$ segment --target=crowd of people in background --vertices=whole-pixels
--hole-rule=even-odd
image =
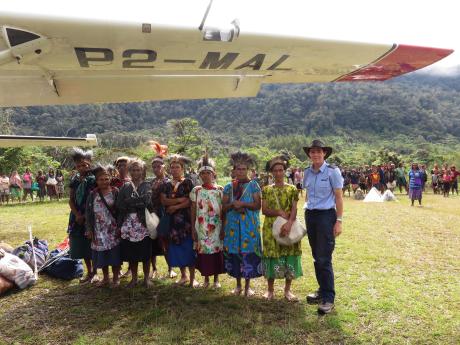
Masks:
[[[401,193],[409,194],[412,182],[412,189],[419,186],[422,192],[426,191],[427,185],[430,186],[434,194],[441,194],[447,197],[451,194],[458,193],[458,177],[460,173],[453,164],[450,168],[448,164],[444,164],[440,170],[438,164],[434,164],[433,168],[429,173],[425,164],[413,163],[409,169],[405,168],[403,163],[399,163],[397,168],[394,163],[389,163],[380,165],[364,166],[356,168],[341,168],[342,174],[344,178],[344,195],[354,193],[359,189],[366,193],[373,187],[382,193],[388,189],[393,192],[397,190]],[[428,182],[431,178],[431,184]]]
[[[0,171],[0,204],[7,204],[16,202],[21,203],[26,201],[30,198],[31,202],[38,199],[42,203],[45,199],[52,200],[60,200],[64,198],[65,186],[64,176],[60,168],[55,171],[52,167],[46,172],[43,170],[38,170],[35,175],[29,168],[26,168],[24,173],[20,174],[17,170],[13,170],[10,175]]]

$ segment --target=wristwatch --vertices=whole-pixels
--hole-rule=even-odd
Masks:
[[[342,223],[342,217],[337,217],[336,220],[341,223]]]

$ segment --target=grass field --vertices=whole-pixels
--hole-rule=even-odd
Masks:
[[[335,313],[324,317],[317,316],[315,307],[304,303],[305,295],[316,288],[312,262],[307,241],[303,241],[303,259],[304,277],[294,282],[293,290],[301,299],[301,303],[287,303],[282,298],[282,282],[276,284],[277,299],[273,302],[265,302],[261,297],[265,288],[265,282],[261,277],[254,282],[258,297],[250,299],[230,296],[234,281],[222,275],[223,288],[219,291],[173,287],[171,280],[156,280],[153,289],[138,287],[130,291],[122,287],[112,290],[78,285],[78,281],[64,282],[42,276],[36,285],[24,291],[10,294],[0,299],[0,344],[139,344],[143,343],[220,344],[460,344],[460,197],[445,198],[427,193],[423,207],[410,207],[406,196],[398,195],[400,202],[377,204],[366,204],[345,197],[344,232],[337,241],[334,259],[337,298]],[[0,239],[17,246],[27,238],[26,225],[32,223],[35,236],[47,239],[52,247],[64,239],[68,212],[66,202],[0,207]],[[166,274],[164,260],[159,258],[160,272]]]

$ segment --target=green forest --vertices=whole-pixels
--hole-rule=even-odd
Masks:
[[[266,85],[255,98],[172,101],[93,105],[31,107],[0,109],[1,130],[3,134],[10,133],[25,135],[80,136],[90,133],[97,134],[101,146],[95,151],[100,160],[109,162],[115,156],[122,153],[133,154],[149,159],[153,154],[145,144],[149,139],[170,145],[170,151],[185,153],[195,159],[207,148],[223,168],[229,152],[238,149],[248,150],[257,157],[261,166],[268,157],[281,151],[290,153],[296,166],[307,164],[302,148],[314,138],[321,138],[336,149],[330,160],[343,165],[353,165],[379,163],[388,161],[408,163],[413,160],[427,164],[448,162],[460,165],[460,75],[452,76],[433,75],[420,72],[380,83],[345,83]],[[0,151],[0,166],[9,167],[28,164],[68,165],[65,150],[53,148],[44,149],[29,148],[25,149],[4,149]]]

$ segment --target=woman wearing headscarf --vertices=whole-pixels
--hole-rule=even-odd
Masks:
[[[162,185],[160,191],[160,195],[161,203],[165,209],[170,221],[167,235],[169,244],[167,250],[167,261],[171,267],[179,267],[181,272],[181,279],[175,283],[181,285],[185,285],[189,280],[189,286],[194,287],[200,286],[195,279],[195,266],[196,254],[193,248],[192,230],[190,208],[191,203],[189,195],[193,188],[193,184],[191,180],[184,177],[185,167],[191,162],[188,158],[176,154],[169,157],[169,171],[172,178]],[[188,266],[190,277],[188,278],[186,272]]]
[[[224,245],[225,267],[228,274],[236,279],[236,286],[232,293],[239,296],[242,291],[241,279],[245,279],[244,295],[248,297],[254,295],[254,291],[250,287],[250,280],[262,276],[260,222],[259,216],[261,205],[261,191],[258,183],[254,180],[250,180],[248,176],[249,169],[253,167],[255,163],[252,157],[246,153],[240,152],[236,152],[230,156],[230,164],[233,168],[236,179],[226,185],[224,189],[223,204],[223,209],[226,214],[224,229],[225,234],[224,241]]]

